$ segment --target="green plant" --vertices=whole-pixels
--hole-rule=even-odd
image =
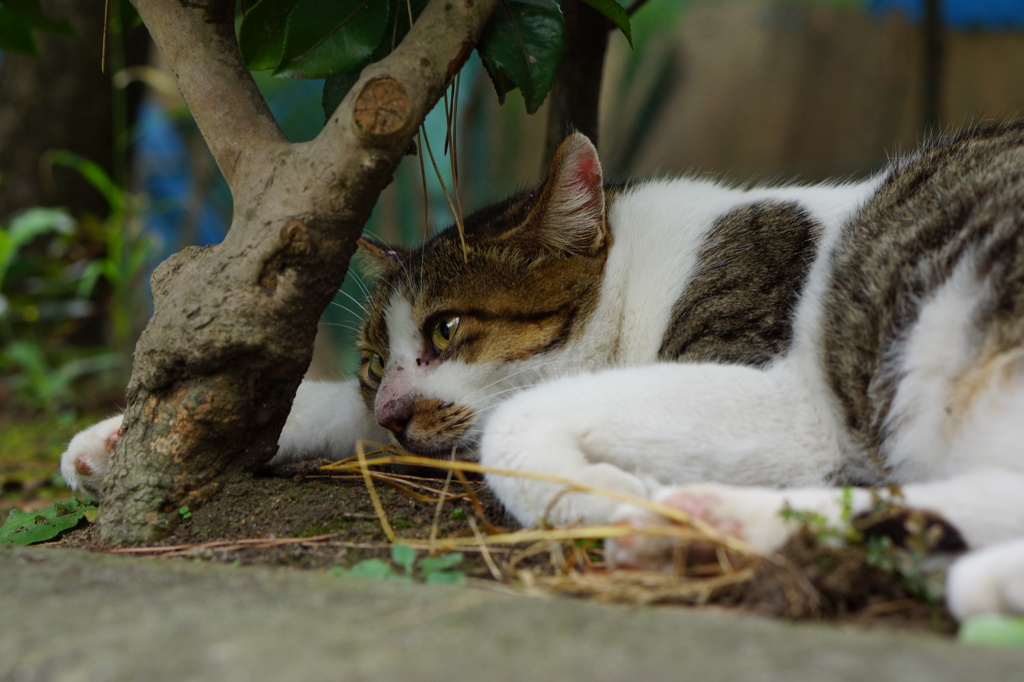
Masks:
[[[983,615],[970,618],[963,622],[958,632],[958,639],[963,642],[990,646],[1014,648],[1024,648],[1024,617],[1015,617],[996,615]]]
[[[105,250],[88,225],[76,221],[64,211],[52,209],[30,209],[15,216],[6,227],[0,228],[0,370],[8,387],[30,407],[53,410],[70,399],[72,385],[82,377],[110,372],[122,366],[118,353],[82,345],[94,320],[104,308],[88,298],[96,281],[89,282],[88,271],[95,261],[94,255]]]
[[[55,151],[50,154],[51,162],[74,169],[106,198],[111,214],[103,221],[87,216],[78,221],[62,209],[31,208],[13,217],[8,225],[0,229],[0,369],[7,377],[8,386],[31,407],[52,410],[70,399],[73,384],[82,377],[109,373],[122,369],[146,310],[146,299],[140,284],[150,252],[148,241],[142,237],[135,200],[95,163],[65,151]],[[114,350],[102,350],[82,344],[97,317],[109,325],[106,341]],[[106,286],[101,291],[97,285],[102,281]]]
[[[73,169],[105,198],[110,212],[109,217],[99,225],[100,236],[105,247],[101,255],[88,263],[82,272],[77,291],[78,297],[90,298],[99,279],[106,281],[112,289],[112,304],[109,309],[112,337],[116,347],[128,351],[133,340],[134,328],[133,320],[139,318],[145,298],[140,294],[140,280],[152,251],[150,241],[143,236],[138,208],[138,200],[131,195],[124,186],[113,179],[97,164],[68,150],[57,150],[51,153],[50,162]]]
[[[941,529],[926,522],[924,515],[908,509],[903,505],[902,494],[897,487],[872,491],[872,506],[868,512],[855,518],[853,514],[853,489],[847,485],[842,492],[839,523],[833,526],[823,514],[786,508],[778,512],[783,519],[798,523],[812,533],[817,543],[824,546],[833,545],[864,548],[866,563],[883,571],[902,586],[912,596],[928,604],[935,605],[941,604],[944,598],[943,575],[938,571],[928,569],[925,560],[931,548],[935,546]],[[889,535],[865,535],[864,530],[887,518],[902,518],[906,534],[898,546]],[[818,563],[827,567],[829,558],[823,554]]]
[[[412,582],[417,579],[427,583],[464,584],[466,574],[453,568],[463,561],[463,555],[457,552],[444,554],[434,557],[424,557],[417,562],[416,550],[406,544],[396,544],[391,547],[391,562],[379,559],[368,559],[359,562],[348,569],[337,567],[331,569],[331,574],[382,580],[392,580],[404,582]]]
[[[5,278],[18,251],[36,238],[49,233],[72,234],[74,225],[74,219],[63,209],[45,208],[30,208],[16,215],[7,227],[0,227],[0,291],[2,291]]]
[[[186,505],[179,508],[179,513],[182,519],[189,519],[192,517],[192,513],[187,505]]]
[[[94,519],[97,508],[91,500],[82,500],[72,499],[67,502],[60,502],[36,512],[23,512],[13,508],[0,530],[0,544],[27,545],[55,539],[65,532],[78,527],[84,521]]]
[[[357,79],[364,66],[384,58],[405,36],[412,22],[426,5],[426,0],[396,0],[368,3],[363,0],[340,0],[330,3],[297,3],[286,0],[262,0],[251,6],[241,19],[238,31],[239,44],[248,69],[255,71],[270,70],[276,77],[325,78],[323,104],[328,117]],[[519,89],[531,114],[538,109],[552,86],[564,45],[564,27],[561,10],[555,0],[502,0],[477,44],[477,51],[500,98],[513,89]],[[613,0],[584,0],[608,18],[631,41],[631,30],[628,15],[620,3]]]

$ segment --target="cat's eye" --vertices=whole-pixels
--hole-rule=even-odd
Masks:
[[[459,325],[460,318],[456,315],[438,320],[433,328],[431,336],[431,341],[435,349],[439,353],[444,352],[451,344]]]
[[[368,362],[368,371],[371,377],[379,381],[383,377],[384,371],[384,365],[382,357],[375,353],[371,353]]]

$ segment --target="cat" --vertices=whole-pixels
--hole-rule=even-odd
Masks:
[[[574,133],[560,145],[543,183],[465,218],[464,241],[455,227],[439,233],[418,249],[391,247],[364,237],[359,243],[377,277],[358,340],[362,360],[357,379],[301,384],[272,464],[325,454],[345,456],[358,438],[393,440],[415,454],[478,460],[491,467],[549,474],[679,507],[767,552],[780,548],[795,526],[779,512],[788,506],[815,511],[838,523],[843,510],[841,486],[852,486],[853,513],[867,511],[873,487],[900,483],[905,503],[943,516],[973,552],[953,566],[948,582],[950,607],[959,618],[986,612],[1024,613],[1024,122],[1010,122],[936,139],[862,182],[735,188],[708,179],[684,177],[605,186],[597,151],[586,137]],[[641,525],[665,522],[638,508],[535,480],[489,474],[487,480],[508,510],[521,524],[620,521]],[[63,455],[62,472],[73,489],[97,493],[121,422],[117,416],[76,435]],[[636,536],[607,543],[607,555],[618,564],[656,566],[666,557],[659,540]]]

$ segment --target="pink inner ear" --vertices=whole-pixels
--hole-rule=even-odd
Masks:
[[[601,183],[601,167],[599,161],[595,156],[588,154],[576,162],[573,166],[569,175],[569,184],[580,189],[590,189]]]

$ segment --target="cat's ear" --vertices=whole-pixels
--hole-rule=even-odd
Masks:
[[[563,141],[555,153],[535,207],[531,210],[524,227],[531,241],[545,249],[567,254],[592,255],[602,250],[608,243],[602,170],[597,151],[588,138],[579,133],[574,133]]]
[[[402,261],[412,250],[406,248],[390,246],[378,240],[363,235],[357,241],[359,252],[366,256],[363,260],[372,275],[379,276],[399,266]]]

